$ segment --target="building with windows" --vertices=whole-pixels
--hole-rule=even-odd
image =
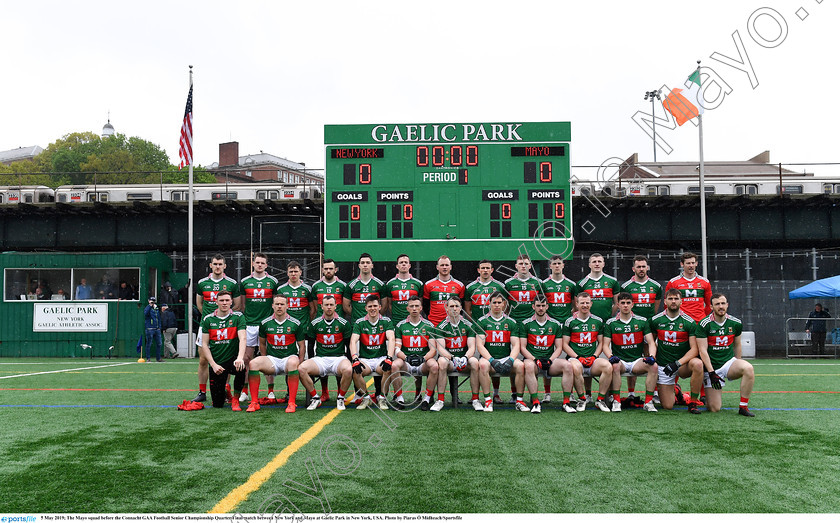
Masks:
[[[262,182],[272,181],[284,184],[303,185],[324,185],[323,173],[319,171],[307,170],[305,164],[291,161],[262,151],[258,154],[239,156],[239,142],[228,142],[219,145],[219,161],[208,166],[208,170],[215,175],[217,181],[221,183]]]

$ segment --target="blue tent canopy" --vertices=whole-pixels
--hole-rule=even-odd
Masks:
[[[832,277],[818,280],[799,288],[789,292],[789,299],[814,298],[836,298],[840,297],[840,275]]]

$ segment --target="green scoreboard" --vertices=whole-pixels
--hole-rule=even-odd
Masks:
[[[324,256],[341,261],[356,261],[361,252],[368,252],[377,260],[393,260],[402,252],[416,260],[436,260],[441,254],[464,260],[511,260],[526,252],[534,259],[546,259],[554,254],[569,255],[572,247],[569,122],[541,122],[537,123],[476,123],[325,125],[326,169]]]

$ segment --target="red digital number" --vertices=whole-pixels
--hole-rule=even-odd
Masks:
[[[450,147],[450,165],[457,167],[462,165],[462,147],[459,145],[455,145]]]
[[[550,183],[552,180],[552,162],[540,162],[540,183]]]
[[[503,219],[510,219],[511,217],[511,205],[508,203],[504,203],[506,204],[502,204],[501,214]]]
[[[423,167],[428,166],[429,156],[428,146],[418,146],[416,151],[416,155],[417,167]]]
[[[403,218],[406,220],[412,220],[413,218],[413,205],[411,204],[405,204],[403,207]]]
[[[564,203],[556,203],[555,206],[555,218],[561,219],[564,218],[564,214],[565,208]]]
[[[360,220],[360,206],[358,205],[352,205],[350,209],[351,220],[356,221]]]
[[[466,161],[468,166],[477,166],[478,162],[477,146],[473,145],[469,145],[471,146],[467,146],[466,157]]]
[[[432,165],[435,167],[440,167],[444,165],[444,146],[434,146],[432,149]]]
[[[372,176],[371,177],[372,171],[370,164],[360,164],[359,169],[359,184],[370,184]]]

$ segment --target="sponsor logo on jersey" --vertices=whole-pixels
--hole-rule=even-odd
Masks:
[[[210,335],[210,339],[214,341],[226,341],[236,339],[237,335],[237,328],[233,326],[229,327],[213,329],[210,329],[209,333]]]
[[[292,345],[296,342],[296,338],[294,334],[279,334],[271,333],[266,335],[266,340],[269,345],[277,347],[284,346]]]
[[[250,300],[255,299],[269,299],[273,297],[272,289],[252,288],[247,288],[245,293],[246,299]]]
[[[403,347],[410,348],[423,348],[428,347],[428,337],[420,335],[402,335],[402,343]]]
[[[553,345],[555,340],[555,336],[551,335],[537,335],[529,333],[528,336],[528,344],[534,347],[548,348]]]
[[[710,342],[711,341],[710,345],[717,348],[724,348],[730,346],[734,341],[734,336],[728,335],[721,336],[717,336],[709,337]]]
[[[343,335],[339,332],[340,333],[328,334],[320,334],[320,333],[316,335],[316,340],[319,344],[324,345],[336,345],[343,342]]]
[[[663,342],[675,344],[687,342],[689,339],[689,334],[685,331],[681,330],[677,331],[660,330],[659,333],[658,339]]]
[[[644,338],[642,332],[635,332],[631,333],[613,333],[611,337],[611,341],[615,344],[621,346],[625,346],[634,345],[638,344],[642,342]]]
[[[571,303],[571,293],[567,292],[551,292],[546,294],[546,298],[548,303],[555,304],[566,304]]]
[[[631,296],[633,296],[633,304],[652,304],[655,299],[655,293],[635,293]]]
[[[362,344],[367,347],[377,347],[381,345],[385,342],[385,333],[380,333],[372,334],[362,333],[360,336]]]
[[[487,330],[486,333],[487,338],[490,343],[510,343],[511,334],[509,330]]]

